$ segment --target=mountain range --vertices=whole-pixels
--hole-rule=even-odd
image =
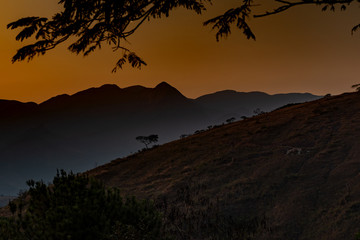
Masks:
[[[152,134],[159,134],[159,144],[178,139],[180,135],[193,133],[197,130],[221,124],[230,118],[238,119],[244,116],[253,116],[256,109],[266,112],[290,103],[307,102],[321,97],[313,95],[296,93],[269,95],[265,93],[257,92],[244,93],[228,90],[202,96],[196,99],[190,99],[181,94],[178,90],[163,81],[154,88],[146,88],[138,85],[121,89],[116,85],[106,85],[96,88],[92,88],[70,95],[65,94],[57,96],[39,104],[7,100],[0,100],[0,194],[9,195],[16,195],[20,189],[25,188],[25,181],[29,179],[42,179],[46,182],[54,176],[57,169],[72,170],[76,172],[88,170],[116,158],[125,156],[136,152],[145,146],[135,140],[137,136],[146,136]]]

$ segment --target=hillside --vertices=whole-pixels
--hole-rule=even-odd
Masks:
[[[348,93],[339,96],[323,98],[315,101],[288,107],[240,121],[172,142],[150,150],[124,158],[117,159],[108,164],[95,168],[87,173],[104,181],[107,185],[119,187],[124,193],[156,199],[166,196],[174,202],[176,193],[185,185],[195,184],[201,187],[200,194],[220,201],[223,207],[228,213],[248,219],[265,217],[269,231],[259,239],[354,239],[355,234],[360,231],[360,98],[360,93]]]
[[[72,170],[76,172],[88,170],[118,157],[126,156],[139,150],[145,146],[135,140],[136,136],[146,136],[152,134],[159,134],[159,144],[178,139],[181,134],[188,134],[211,125],[222,123],[230,117],[248,115],[248,112],[239,111],[238,106],[249,104],[246,100],[237,101],[233,99],[226,101],[226,93],[216,97],[222,106],[227,105],[228,109],[224,107],[211,108],[214,101],[207,103],[185,97],[178,90],[163,81],[153,88],[134,86],[123,88],[110,84],[95,88],[91,88],[71,95],[63,94],[52,98],[40,104],[5,100],[0,100],[0,194],[9,195],[15,195],[24,188],[27,179],[42,179],[48,182],[58,169]],[[293,98],[301,94],[289,94],[273,107],[278,107],[297,100],[304,102],[319,97],[312,95],[305,95],[299,98]],[[261,108],[277,96],[268,96],[267,100],[259,99],[257,107]]]

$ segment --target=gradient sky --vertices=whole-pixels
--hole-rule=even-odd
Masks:
[[[149,65],[139,70],[127,66],[113,75],[111,71],[120,53],[114,53],[106,47],[85,58],[71,53],[65,49],[70,43],[49,52],[44,56],[36,58],[32,62],[11,63],[11,57],[22,44],[15,41],[16,31],[7,30],[6,25],[10,22],[26,16],[51,16],[58,9],[57,0],[4,0],[0,12],[0,74],[0,99],[9,99],[40,102],[62,93],[72,94],[78,91],[108,83],[114,83],[122,87],[137,85],[153,87],[164,80],[175,87],[187,97],[194,98],[204,94],[227,89],[242,91],[263,91],[268,93],[309,92],[316,94],[339,94],[343,92],[353,91],[350,86],[360,82],[358,75],[360,46],[360,31],[351,36],[351,28],[359,22],[357,7],[350,8],[344,12],[321,12],[320,7],[300,7],[279,15],[254,20],[250,23],[257,37],[257,41],[247,40],[240,31],[233,29],[233,34],[226,39],[216,42],[214,31],[201,25],[204,21],[221,13],[227,8],[235,6],[240,0],[215,0],[206,13],[200,16],[182,9],[174,11],[169,18],[158,19],[145,24],[140,30],[129,39],[132,47]]]

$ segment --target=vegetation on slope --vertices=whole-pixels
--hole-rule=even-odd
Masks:
[[[134,197],[123,200],[117,189],[107,189],[101,182],[84,175],[67,174],[64,170],[55,177],[52,185],[46,186],[43,182],[27,181],[30,189],[19,196],[19,198],[9,203],[8,209],[12,216],[0,218],[0,240],[51,239],[91,239],[117,240],[124,239],[130,240],[173,239],[185,240],[226,239],[253,239],[266,231],[266,221],[262,219],[242,219],[241,217],[225,214],[217,200],[209,197],[205,198],[200,193],[204,187],[191,181],[185,186],[178,189],[177,196],[178,201],[176,205],[169,205],[166,198],[157,202],[157,210],[150,201],[137,201]]]

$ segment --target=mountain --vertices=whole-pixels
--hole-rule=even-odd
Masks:
[[[264,219],[268,230],[256,239],[325,239],[329,240],[342,239],[354,239],[356,233],[360,232],[360,144],[360,93],[348,93],[339,96],[329,97],[310,102],[283,108],[209,130],[124,158],[120,158],[90,171],[87,173],[104,181],[106,185],[119,187],[124,194],[133,194],[140,197],[159,199],[167,198],[169,203],[176,205],[180,199],[175,197],[186,186],[194,186],[198,199],[217,199],[224,211],[236,217],[247,219],[259,218]]]
[[[243,116],[252,116],[255,110],[267,112],[275,109],[287,103],[300,103],[313,100],[320,98],[308,93],[299,93],[277,94],[271,95],[261,92],[238,92],[231,90],[226,90],[202,96],[196,99],[197,103],[209,111],[214,113],[217,117],[216,121],[222,121],[227,118],[234,117],[239,119]]]
[[[26,115],[33,111],[37,108],[37,104],[32,102],[28,103],[23,103],[18,101],[10,100],[0,100],[0,118],[2,119],[6,118],[19,117]]]
[[[182,95],[178,90],[163,81],[154,88],[135,86],[124,88],[109,84],[96,88],[92,88],[70,95],[65,94],[54,97],[40,104],[4,100],[0,100],[0,194],[9,195],[16,195],[20,189],[25,188],[25,181],[29,179],[43,179],[47,182],[56,173],[56,169],[72,170],[76,172],[87,170],[116,158],[136,152],[145,146],[135,140],[137,136],[146,136],[152,134],[159,134],[160,144],[178,139],[180,135],[192,133],[197,130],[205,128],[210,125],[220,124],[230,117],[246,115],[251,114],[251,109],[255,106],[264,110],[281,106],[294,101],[291,93],[288,98],[284,97],[269,107],[272,97],[264,93],[267,97],[261,106],[259,99],[256,105],[249,104],[257,97],[250,94],[252,99],[227,97],[224,93],[207,96],[197,99],[189,99]],[[296,101],[309,101],[320,97],[312,95],[304,95]],[[249,105],[247,112],[243,112],[237,107]]]

